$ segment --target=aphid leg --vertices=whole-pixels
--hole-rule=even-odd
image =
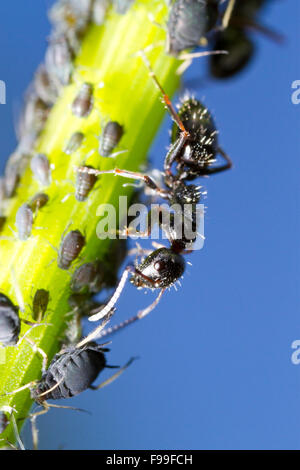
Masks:
[[[42,358],[42,372],[44,373],[46,371],[47,367],[48,358],[45,352],[34,343],[34,341],[28,338],[25,338],[26,342],[31,346],[33,351],[40,354]]]
[[[133,361],[137,359],[136,357],[132,357],[127,363],[114,374],[109,378],[105,381],[96,386],[91,385],[89,388],[93,390],[97,390],[102,388],[111,383],[117,379],[133,362]],[[108,367],[115,367],[113,366],[105,366]]]
[[[154,302],[144,309],[139,311],[137,315],[130,318],[119,324],[102,331],[101,333],[97,327],[87,338],[85,342],[89,342],[92,339],[99,339],[109,335],[111,335],[135,322],[136,321],[140,320],[149,314],[157,305],[166,289],[163,287]]]
[[[184,53],[180,54],[178,58],[179,60],[183,60],[182,64],[177,68],[176,73],[178,75],[182,75],[189,67],[192,63],[193,59],[206,56],[224,54],[228,54],[228,51],[222,50],[217,50],[215,51],[207,51],[191,53]]]
[[[225,29],[227,28],[230,21],[235,4],[235,1],[237,0],[228,0],[228,3],[224,14],[222,20],[222,28]]]
[[[25,450],[25,448],[23,443],[20,437],[17,425],[16,420],[13,414],[13,412],[11,415],[11,419],[15,435],[15,437],[18,443],[21,450]]]
[[[211,168],[207,168],[206,170],[207,174],[213,174],[221,172],[226,170],[232,168],[232,162],[229,156],[228,156],[219,146],[218,151],[227,163],[223,165],[217,167]]]
[[[97,176],[103,174],[113,174],[116,176],[121,176],[121,177],[133,179],[144,182],[148,187],[156,192],[162,197],[167,197],[168,191],[159,188],[152,178],[149,175],[141,173],[125,170],[117,168],[110,170],[103,170],[103,171],[90,168],[86,167],[79,167],[76,171],[83,172],[94,174]]]
[[[145,53],[142,49],[139,53],[149,71],[149,75],[153,80],[157,87],[160,91],[162,95],[163,100],[172,118],[176,123],[183,134],[185,139],[189,138],[189,134],[175,109],[173,106],[171,101],[169,97],[164,90],[158,79],[155,74]]]
[[[37,381],[31,381],[23,386],[10,392],[6,393],[0,396],[6,396],[13,395],[27,389],[31,389],[36,385]]]

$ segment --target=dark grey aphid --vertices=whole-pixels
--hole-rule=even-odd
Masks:
[[[42,154],[36,154],[36,155],[32,157],[30,164],[31,169],[34,175],[36,180],[43,186],[49,186],[51,182],[51,170],[49,161],[46,155]]]
[[[182,51],[199,46],[200,41],[205,35],[209,31],[215,26],[218,18],[218,0],[176,0],[171,7],[167,27],[167,53],[177,56]]]
[[[85,173],[81,172],[77,172],[76,183],[76,187],[75,196],[76,200],[80,202],[84,202],[87,198],[90,192],[93,188],[97,180],[97,177],[93,174]],[[92,168],[94,167],[88,166],[88,168]]]
[[[42,376],[41,380],[37,384],[31,392],[32,398],[39,403],[43,403],[47,399],[58,399],[69,398],[78,394],[89,388],[106,365],[106,361],[104,352],[109,351],[94,343],[88,343],[84,347],[78,348],[71,346],[65,349],[62,353],[55,355],[47,370]],[[52,390],[45,394],[51,388]]]
[[[105,272],[103,267],[100,262],[88,262],[77,268],[73,275],[71,285],[71,290],[74,292],[86,292],[95,293],[99,291],[104,283]]]
[[[114,121],[109,121],[105,126],[100,138],[100,142],[99,151],[100,155],[104,157],[109,157],[113,150],[117,146],[121,139],[123,135],[124,131],[122,126],[118,122]]]
[[[85,238],[78,229],[70,232],[63,238],[59,251],[58,260],[58,267],[65,270],[69,269],[72,262],[77,258],[83,247],[85,243]]]
[[[73,102],[71,107],[73,115],[78,116],[76,117],[83,118],[88,117],[91,112],[93,108],[94,100],[93,96],[94,88],[93,84],[87,82],[82,84],[80,89]]]
[[[50,38],[50,42],[46,52],[45,59],[45,63],[47,71],[52,78],[56,80],[59,86],[66,85],[70,83],[73,67],[72,60],[73,62],[73,52],[70,46],[68,39],[65,34],[58,34]]]
[[[117,13],[120,14],[124,14],[128,11],[132,4],[133,4],[134,0],[113,0],[114,7]]]
[[[81,132],[76,132],[74,133],[73,133],[64,149],[64,153],[68,155],[70,155],[78,150],[80,147],[84,138],[84,134]]]
[[[0,411],[0,434],[4,432],[9,422],[9,421],[6,415],[3,411]]]
[[[19,308],[12,303],[8,297],[0,293],[0,343],[4,346],[12,346],[17,344],[19,337],[21,326],[21,324],[18,312]]]
[[[59,95],[59,91],[57,85],[43,64],[39,66],[39,67],[34,77],[34,87],[38,97],[42,99],[47,105],[52,106],[56,101]]]
[[[47,194],[43,193],[37,193],[31,200],[29,204],[31,208],[34,213],[41,209],[43,207],[47,204],[49,200],[49,196]]]
[[[40,322],[43,318],[47,309],[49,301],[49,291],[48,291],[44,289],[38,289],[35,293],[33,300],[32,309],[32,315],[34,319],[38,322]]]
[[[30,237],[32,229],[33,221],[33,212],[31,208],[28,204],[24,203],[26,204],[21,205],[16,214],[15,224],[18,232],[18,237],[21,241],[25,241]]]

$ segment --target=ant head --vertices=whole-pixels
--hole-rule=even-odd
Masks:
[[[183,274],[185,267],[185,262],[182,256],[176,253],[171,249],[167,248],[159,248],[151,253],[141,264],[136,267],[136,273],[131,277],[130,281],[138,288],[163,288],[171,286]]]

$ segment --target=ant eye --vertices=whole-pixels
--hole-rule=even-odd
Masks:
[[[154,266],[154,267],[158,272],[164,269],[165,267],[165,263],[161,261],[159,261],[155,263]]]

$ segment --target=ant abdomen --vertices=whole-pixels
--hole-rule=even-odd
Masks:
[[[175,253],[172,249],[166,248],[159,248],[151,253],[141,264],[136,267],[136,273],[131,277],[130,281],[138,288],[162,288],[171,286],[179,278],[183,275],[185,268],[185,262],[183,257],[179,254]]]

